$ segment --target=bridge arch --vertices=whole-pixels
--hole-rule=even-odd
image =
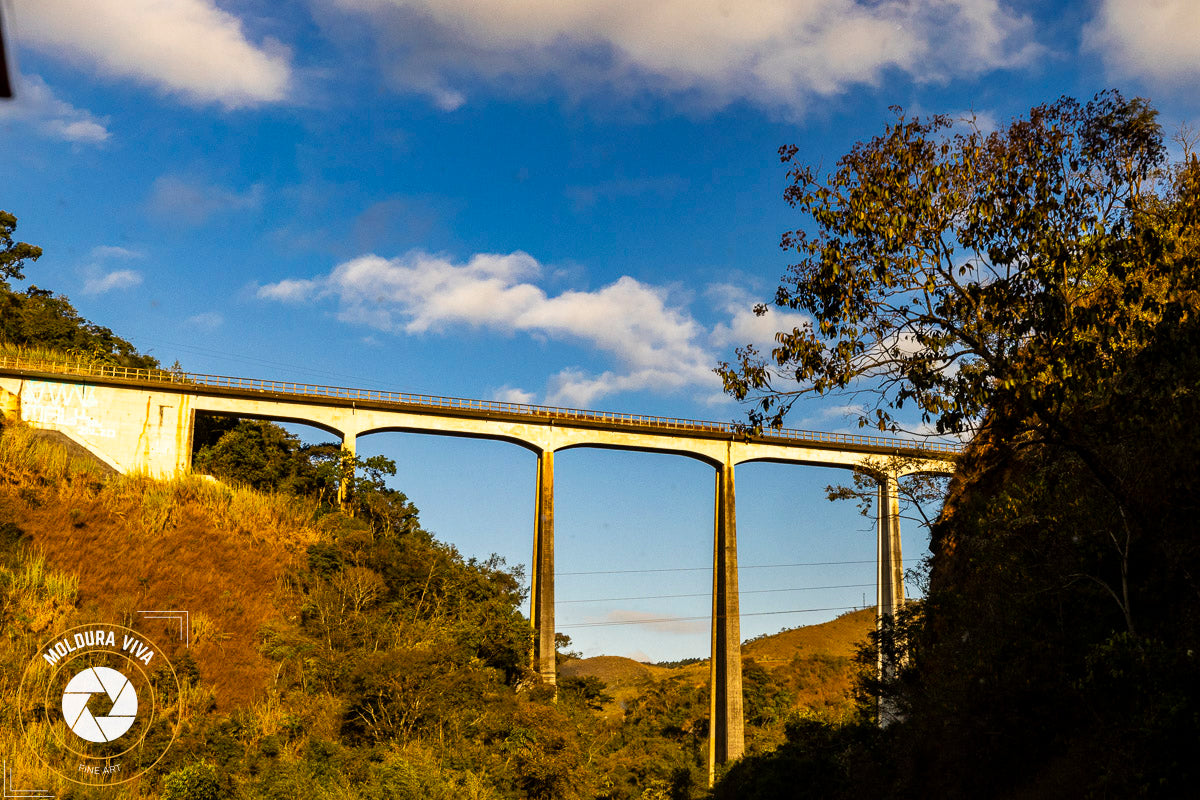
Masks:
[[[468,431],[430,431],[428,427],[423,428],[411,425],[383,425],[365,428],[354,433],[354,439],[360,439],[375,435],[391,433],[426,435],[493,441],[516,445],[535,454],[542,452],[542,448],[538,444],[523,437],[508,434]]]
[[[192,410],[194,414],[218,417],[255,420],[300,425],[326,432],[340,439],[344,437],[344,432],[321,420],[315,420],[303,415],[296,414],[292,415],[271,413],[244,413],[229,411],[215,411],[201,408]]]
[[[568,444],[555,448],[555,452],[560,452],[583,449],[608,450],[627,452],[640,452],[681,457],[701,462],[715,468],[720,468],[723,462],[710,453],[703,452],[687,447],[655,446],[641,446],[630,444],[582,441]]]

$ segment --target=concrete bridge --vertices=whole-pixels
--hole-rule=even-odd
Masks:
[[[554,612],[554,455],[569,448],[596,447],[678,454],[700,460],[714,467],[714,545],[709,769],[743,753],[743,726],[734,469],[740,463],[763,461],[845,468],[871,474],[878,482],[877,619],[892,615],[904,602],[897,479],[915,473],[950,473],[959,447],[878,437],[778,429],[751,436],[734,424],[602,412],[121,367],[64,364],[0,357],[0,399],[32,426],[61,432],[122,473],[139,472],[166,479],[190,470],[194,418],[197,412],[302,423],[320,428],[340,438],[344,449],[352,454],[359,436],[388,431],[431,433],[502,440],[525,447],[538,455],[530,615],[534,631],[532,665],[547,683],[555,683]]]

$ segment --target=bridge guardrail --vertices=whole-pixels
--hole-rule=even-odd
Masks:
[[[2,354],[0,368],[59,374],[100,377],[142,382],[278,393],[306,397],[367,401],[441,409],[495,412],[538,418],[597,422],[650,427],[665,430],[739,434],[743,430],[736,424],[668,417],[584,410],[547,406],[343,387],[204,374],[149,368],[138,368],[81,362],[71,363],[27,359]],[[934,454],[959,454],[965,447],[957,443],[919,441],[880,436],[834,433],[783,428],[766,431],[765,437],[820,444],[848,445],[925,451]]]

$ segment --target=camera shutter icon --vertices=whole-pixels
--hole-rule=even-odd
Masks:
[[[67,724],[76,735],[90,742],[97,743],[112,742],[127,732],[135,721],[138,707],[136,690],[126,676],[114,669],[98,666],[85,669],[73,677],[66,686],[62,700],[62,710]],[[113,705],[106,715],[94,716],[88,706],[89,701],[94,694],[105,694]]]

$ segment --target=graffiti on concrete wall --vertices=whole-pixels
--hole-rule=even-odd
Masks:
[[[28,423],[36,427],[63,429],[85,437],[115,438],[116,430],[101,425],[97,414],[99,403],[94,386],[37,381],[26,381],[21,396],[21,417]]]

